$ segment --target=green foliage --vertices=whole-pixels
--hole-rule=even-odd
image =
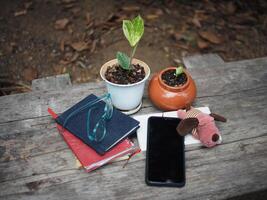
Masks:
[[[180,66],[176,68],[175,75],[178,76],[183,73],[183,66],[182,65],[178,65]]]
[[[122,26],[124,35],[129,42],[129,43],[132,48],[132,52],[130,58],[124,53],[120,52],[117,52],[116,57],[120,66],[124,69],[127,70],[131,70],[131,66],[132,60],[134,56],[138,43],[140,40],[144,32],[144,22],[141,16],[139,15],[132,20],[123,20],[123,24]]]
[[[130,66],[130,59],[125,53],[121,52],[117,52],[116,57],[120,66],[124,69],[126,70],[130,70],[131,69]]]
[[[133,47],[137,45],[137,44],[140,40],[144,32],[144,22],[141,16],[139,14],[137,17],[132,20],[123,20],[123,27],[122,25],[123,31],[125,36],[129,42],[132,48]]]

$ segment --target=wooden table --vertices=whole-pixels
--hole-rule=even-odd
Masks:
[[[223,139],[223,144],[211,149],[204,148],[200,146],[192,146],[186,147],[186,176],[187,182],[184,188],[171,188],[149,187],[144,183],[145,165],[145,154],[139,154],[130,161],[126,168],[122,168],[123,162],[117,162],[90,173],[86,173],[82,170],[77,168],[74,156],[57,131],[55,123],[47,113],[47,107],[49,106],[59,113],[91,93],[102,95],[106,90],[103,82],[85,84],[65,87],[65,89],[45,90],[38,90],[28,93],[0,97],[0,198],[5,200],[16,199],[24,200],[33,199],[134,199],[223,199],[248,193],[267,189],[267,63],[266,59],[256,59],[253,64],[249,61],[222,64],[189,69],[196,81],[198,89],[198,96],[194,106],[209,106],[211,110],[228,118],[228,123],[217,123],[222,133]],[[138,114],[155,112],[156,111],[145,94],[142,110]]]

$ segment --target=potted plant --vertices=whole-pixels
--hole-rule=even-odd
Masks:
[[[154,105],[155,105],[162,110],[166,111],[175,110],[179,109],[184,108],[192,104],[196,96],[196,87],[194,82],[192,78],[187,71],[182,66],[176,67],[178,68],[173,67],[169,67],[165,69],[154,75],[149,84],[148,90],[149,96]]]
[[[105,81],[107,88],[109,94],[110,92],[112,102],[115,107],[123,111],[138,110],[141,106],[145,83],[148,78],[150,74],[150,69],[148,65],[142,61],[134,58],[135,53],[139,42],[144,32],[144,22],[140,15],[132,20],[123,20],[123,27],[122,25],[123,32],[131,47],[132,47],[132,51],[130,57],[125,54],[126,53],[118,52],[117,51],[116,58],[107,62],[102,66],[100,70],[100,74],[101,78]]]

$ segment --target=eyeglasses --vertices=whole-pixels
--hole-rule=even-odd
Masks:
[[[88,112],[87,110],[86,128],[86,132],[87,136],[90,141],[101,142],[105,137],[107,132],[106,127],[106,122],[112,118],[113,112],[113,108],[110,95],[109,93],[106,94],[88,103],[76,110],[71,113],[68,116],[65,120],[63,124],[63,128],[65,126],[69,120],[71,118],[80,112],[83,111],[89,107]],[[95,124],[96,125],[92,125],[92,120],[90,120],[92,116],[92,112],[98,109],[98,111],[96,112],[100,112],[104,114],[100,115],[100,120],[99,118]],[[106,103],[103,109],[100,109],[103,107],[104,106],[100,106],[99,102]]]

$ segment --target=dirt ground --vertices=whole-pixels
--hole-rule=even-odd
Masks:
[[[138,47],[135,57],[141,59],[149,65],[153,72],[170,65],[177,65],[183,56],[199,53],[217,53],[228,61],[261,57],[267,55],[267,2],[263,0],[247,1],[235,0],[227,1],[205,0],[160,0],[156,1],[146,0],[131,1],[121,0],[114,1],[108,0],[20,0],[0,1],[0,95],[5,95],[20,92],[28,91],[32,80],[36,78],[65,73],[69,73],[74,83],[93,81],[100,81],[99,70],[102,64],[115,57],[116,51],[130,52],[130,47],[123,35],[121,27],[123,19],[130,19],[139,14],[145,19],[145,33]]]

